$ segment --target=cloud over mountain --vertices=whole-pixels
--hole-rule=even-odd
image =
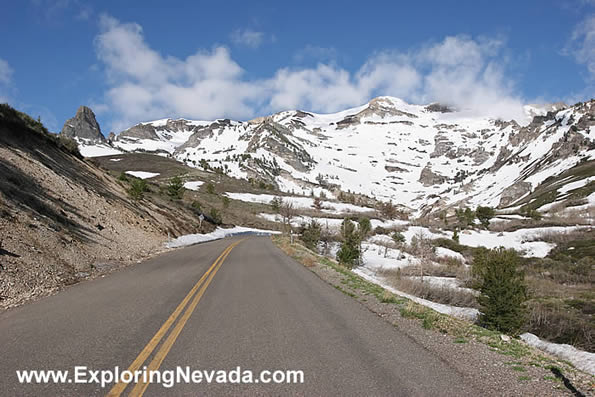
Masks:
[[[245,119],[270,112],[294,108],[318,112],[331,112],[364,103],[376,95],[390,95],[421,103],[440,101],[472,113],[507,119],[523,117],[522,98],[514,94],[514,83],[507,75],[507,61],[505,43],[497,39],[450,36],[441,41],[402,52],[388,50],[371,55],[358,70],[352,72],[332,62],[323,62],[311,67],[282,67],[271,76],[255,80],[247,79],[242,67],[234,60],[226,47],[218,46],[208,50],[200,50],[184,59],[164,55],[152,49],[145,40],[142,27],[135,23],[123,23],[107,14],[100,17],[100,32],[95,39],[97,57],[106,70],[108,88],[104,100],[114,113],[113,129],[120,130],[136,122],[168,116],[207,119],[222,117]],[[237,38],[250,38],[244,43],[259,44],[257,36],[247,36],[239,31]]]

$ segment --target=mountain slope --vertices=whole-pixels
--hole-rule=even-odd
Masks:
[[[408,104],[397,98],[379,97],[362,106],[332,114],[317,114],[300,111],[287,111],[245,122],[218,120],[213,122],[165,119],[137,125],[123,132],[113,140],[112,147],[126,151],[149,151],[172,157],[196,167],[209,165],[235,177],[261,179],[273,183],[285,192],[308,193],[312,190],[350,191],[384,201],[390,200],[419,214],[459,205],[485,205],[505,207],[513,205],[536,189],[542,181],[595,156],[595,100],[561,109],[559,104],[543,108],[532,106],[526,108],[528,113],[537,114],[529,125],[521,126],[515,122],[472,117],[463,112],[437,104],[425,106]]]

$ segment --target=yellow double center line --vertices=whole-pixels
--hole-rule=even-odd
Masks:
[[[161,346],[146,369],[147,371],[153,371],[158,369],[165,358],[196,307],[213,278],[233,248],[244,240],[240,240],[227,247],[198,281],[141,352],[127,370],[133,373],[138,370],[141,366],[149,357],[158,345],[168,331],[183,311],[185,311],[165,341]],[[107,396],[111,397],[118,396],[124,391],[128,384],[120,381],[111,389]],[[135,385],[129,396],[142,396],[149,384],[141,381]]]

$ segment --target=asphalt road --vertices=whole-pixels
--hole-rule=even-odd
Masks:
[[[303,395],[456,396],[481,394],[445,363],[354,300],[328,285],[304,267],[286,256],[265,237],[248,237],[215,241],[170,252],[104,277],[75,285],[58,294],[0,314],[0,395],[60,396],[97,395],[180,395]],[[264,370],[303,370],[303,383],[295,384],[251,383],[181,383],[167,389],[160,384],[110,384],[102,388],[97,384],[19,384],[15,370],[74,370],[74,366],[86,366],[92,370],[143,369],[176,370],[176,366],[192,371],[231,370],[237,368],[254,371],[254,379]]]

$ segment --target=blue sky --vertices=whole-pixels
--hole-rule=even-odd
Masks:
[[[585,100],[595,96],[595,1],[589,0],[395,2],[304,1],[296,2],[131,1],[35,0],[3,3],[0,30],[0,100],[41,118],[55,132],[83,103],[94,108],[105,134],[111,130],[118,132],[136,122],[166,117],[209,119],[224,117],[247,119],[285,109],[297,108],[327,113],[359,105],[378,95],[393,95],[414,103],[443,102],[493,117],[519,118],[524,103]]]

